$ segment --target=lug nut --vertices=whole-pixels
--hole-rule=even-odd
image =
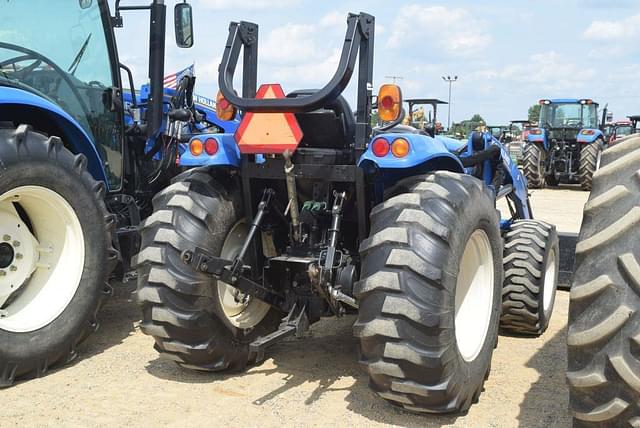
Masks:
[[[5,241],[9,241],[11,240],[11,236],[6,234],[3,236],[3,240]]]
[[[13,272],[17,271],[17,267],[15,265],[11,265],[9,269],[12,273]]]
[[[2,276],[6,276],[6,272],[4,270],[0,270],[0,277]]]
[[[17,260],[21,260],[23,257],[24,256],[20,253],[16,253],[15,256],[15,257]]]
[[[14,247],[18,247],[22,244],[18,241],[13,241],[13,245]]]

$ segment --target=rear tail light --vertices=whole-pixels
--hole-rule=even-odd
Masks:
[[[205,142],[204,149],[207,154],[211,156],[216,154],[217,152],[219,147],[217,141],[213,138],[208,138]]]
[[[540,135],[542,134],[542,130],[538,129],[533,129],[535,130],[530,130],[529,133],[531,135]]]
[[[189,147],[190,151],[193,156],[200,156],[203,152],[203,145],[202,141],[198,139],[193,139],[190,143]]]
[[[388,154],[390,150],[390,146],[388,142],[383,138],[379,138],[375,140],[374,140],[372,144],[372,151],[376,157],[383,157],[387,155]]]

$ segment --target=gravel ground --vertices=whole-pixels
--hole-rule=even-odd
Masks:
[[[79,348],[80,356],[75,362],[42,378],[23,382],[0,392],[0,426],[184,426],[188,425],[205,426],[367,426],[544,427],[569,426],[568,400],[564,377],[566,363],[565,346],[568,293],[559,290],[554,314],[548,332],[536,340],[501,336],[493,358],[492,372],[478,403],[464,416],[413,415],[392,407],[369,391],[366,375],[357,362],[357,342],[352,336],[353,316],[325,320],[313,326],[307,337],[282,343],[268,350],[269,360],[242,373],[225,375],[196,373],[180,369],[172,362],[160,359],[152,347],[153,340],[139,332],[139,311],[129,299],[131,286],[119,286],[116,295],[103,310],[101,329]],[[580,224],[579,215],[588,193],[568,189],[533,191],[533,209],[539,218],[556,223],[561,231],[577,232]]]

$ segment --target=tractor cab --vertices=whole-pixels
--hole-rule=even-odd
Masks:
[[[510,138],[510,126],[502,125],[488,125],[487,128],[488,132],[490,132],[493,137],[502,142],[506,143],[508,138]]]
[[[156,139],[167,120],[185,118],[176,111],[170,119],[164,116],[169,113],[163,105],[163,89],[166,19],[166,7],[163,1],[155,0],[145,6],[121,6],[119,0],[115,2],[115,16],[111,16],[107,0],[85,0],[66,2],[64,6],[56,2],[39,0],[35,2],[9,2],[2,7],[4,23],[14,23],[15,27],[3,32],[0,44],[0,87],[7,91],[0,98],[0,109],[3,119],[18,123],[30,123],[41,131],[50,135],[60,135],[75,153],[82,153],[87,157],[89,168],[94,178],[104,181],[110,191],[119,191],[128,183],[141,187],[137,177],[126,177],[135,167],[125,161],[134,159],[125,153],[125,137],[129,138],[133,150],[144,147],[146,139]],[[141,105],[136,102],[136,96],[131,104],[124,104],[121,71],[128,77],[129,93],[135,89],[131,70],[119,62],[114,29],[123,25],[122,11],[149,10],[151,48],[149,52],[150,89],[147,101]],[[190,5],[181,2],[175,9],[176,40],[179,47],[190,47],[193,42]],[[24,105],[26,109],[15,109],[16,104]],[[187,106],[170,106],[176,110]],[[189,93],[193,88],[183,87]]]
[[[640,117],[636,116],[629,116],[629,120],[620,120],[613,123],[610,136],[608,143],[611,144],[615,142],[620,139],[630,135],[636,133],[636,126],[637,121],[635,121],[631,118],[640,118]]]
[[[548,147],[551,142],[577,142],[590,140],[589,136],[593,136],[599,131],[598,110],[598,104],[590,99],[546,99],[538,101],[541,107],[538,128],[531,131],[529,135],[531,141],[544,141],[544,145]]]

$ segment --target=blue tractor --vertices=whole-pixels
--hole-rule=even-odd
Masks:
[[[144,5],[123,5],[117,0],[113,17],[106,0],[36,0],[3,2],[0,29],[0,386],[8,386],[17,378],[44,374],[50,366],[67,362],[75,357],[78,343],[98,328],[96,316],[104,296],[112,291],[107,282],[116,265],[121,275],[130,269],[129,260],[139,247],[138,225],[151,211],[151,197],[179,171],[176,162],[181,150],[194,134],[220,130],[211,125],[217,122],[193,101],[193,76],[181,80],[176,90],[163,94],[166,18],[166,6],[162,0],[153,0]],[[114,29],[123,25],[121,12],[136,10],[150,14],[149,91],[132,96],[135,88],[131,71],[119,62]],[[175,9],[176,41],[180,47],[190,47],[193,41],[190,5],[181,2]],[[127,91],[121,80],[121,71],[126,77]]]
[[[605,138],[598,121],[598,104],[589,99],[545,99],[539,101],[540,107],[539,125],[528,132],[523,151],[523,170],[530,188],[541,188],[546,185],[555,186],[562,182],[569,183],[579,183],[584,190],[591,190],[593,173],[598,169],[601,152],[605,145]],[[606,107],[603,111],[603,118],[606,117]]]
[[[138,280],[137,297],[143,313],[142,332],[154,337],[156,350],[186,368],[207,371],[239,370],[264,358],[267,347],[288,336],[297,334],[323,317],[358,312],[354,332],[360,342],[360,354],[374,392],[392,403],[416,412],[464,412],[479,398],[500,330],[523,335],[540,335],[549,323],[558,275],[558,243],[555,227],[532,219],[525,181],[500,142],[487,133],[473,133],[467,141],[440,140],[416,128],[403,126],[402,96],[399,86],[383,85],[375,98],[372,93],[375,17],[362,13],[349,15],[347,33],[337,71],[329,83],[321,89],[284,92],[278,84],[257,86],[257,25],[247,22],[231,23],[219,73],[218,113],[222,119],[234,118],[236,107],[243,115],[237,132],[217,138],[218,148],[214,155],[191,156],[192,167],[154,197],[152,215],[143,223],[141,252],[137,255]],[[356,110],[341,94],[358,68]],[[243,52],[242,90],[233,89],[234,73]],[[501,221],[495,203],[505,197],[510,210]],[[383,125],[372,128],[371,116],[374,103]]]

